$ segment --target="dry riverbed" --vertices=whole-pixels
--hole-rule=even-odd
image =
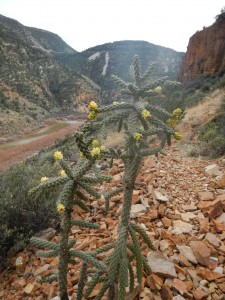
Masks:
[[[19,139],[9,143],[1,144],[0,147],[0,171],[3,171],[14,164],[25,159],[29,156],[33,154],[34,152],[39,151],[44,148],[54,144],[56,140],[63,139],[66,135],[71,134],[77,129],[79,128],[83,121],[79,120],[80,121],[65,122],[63,126],[56,126],[55,130],[50,130],[47,132],[47,127],[33,133],[25,135]],[[47,133],[45,135],[45,130]]]

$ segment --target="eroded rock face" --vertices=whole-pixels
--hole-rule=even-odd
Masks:
[[[207,75],[216,73],[220,71],[225,68],[225,20],[219,21],[221,22],[216,22],[212,25],[208,27],[204,27],[203,30],[197,32],[190,38],[187,50],[182,62],[181,67],[179,78],[181,82],[185,83],[194,79],[200,75]]]

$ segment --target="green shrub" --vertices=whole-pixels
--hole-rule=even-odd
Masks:
[[[28,191],[39,182],[44,173],[46,176],[50,176],[56,172],[56,166],[47,160],[41,160],[41,163],[37,163],[36,158],[32,158],[25,162],[14,166],[10,168],[5,172],[1,174],[0,181],[0,237],[1,235],[0,244],[0,251],[1,255],[0,260],[0,264],[3,262],[7,252],[10,248],[16,244],[17,246],[23,244],[30,236],[30,235],[47,227],[50,223],[52,219],[56,217],[55,211],[53,207],[54,203],[48,199],[54,199],[55,194],[51,192],[39,194],[39,198],[35,197],[28,197]]]
[[[201,142],[201,154],[204,155],[212,157],[217,157],[225,153],[225,137],[224,135],[220,133],[220,129],[218,125],[214,122],[213,121],[203,126],[199,134],[199,139]]]

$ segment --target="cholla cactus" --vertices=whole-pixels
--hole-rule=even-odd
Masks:
[[[59,290],[61,300],[69,300],[67,292],[67,281],[68,263],[74,263],[74,257],[82,259],[84,263],[81,273],[79,285],[79,295],[78,300],[82,298],[82,291],[81,287],[85,284],[85,278],[84,274],[86,269],[87,264],[91,264],[101,271],[106,271],[106,265],[90,254],[72,248],[77,241],[68,241],[70,230],[72,225],[76,225],[82,227],[97,229],[99,226],[95,224],[82,220],[71,219],[72,206],[76,205],[87,211],[89,210],[85,202],[89,201],[87,194],[95,198],[99,198],[101,195],[92,188],[92,184],[101,183],[106,180],[110,180],[110,176],[105,176],[100,174],[95,166],[95,161],[98,157],[100,153],[94,153],[92,154],[89,145],[82,140],[83,132],[81,131],[74,134],[80,151],[89,159],[80,159],[73,170],[68,166],[63,158],[63,154],[59,151],[54,152],[54,159],[60,164],[61,170],[59,177],[52,179],[45,177],[40,178],[41,184],[30,191],[30,194],[51,189],[62,184],[63,187],[56,203],[56,209],[59,214],[61,231],[60,234],[60,243],[54,243],[35,237],[30,240],[34,245],[38,245],[51,250],[47,252],[43,251],[39,251],[38,254],[43,257],[53,257],[59,255],[59,259],[58,272],[46,278],[41,278],[40,281],[44,281],[51,282],[58,279],[59,281]],[[95,175],[87,175],[91,168]]]
[[[95,113],[95,118],[92,122],[92,132],[88,131],[86,136],[90,136],[101,130],[103,136],[107,136],[110,127],[114,129],[117,123],[118,131],[123,130],[125,137],[125,143],[119,150],[109,149],[105,152],[105,157],[123,159],[125,171],[123,179],[124,191],[122,215],[118,228],[118,237],[113,247],[110,255],[104,262],[108,267],[108,273],[104,276],[102,272],[97,271],[88,284],[85,294],[86,298],[99,281],[103,282],[103,285],[95,299],[98,300],[108,291],[108,299],[125,299],[125,290],[128,285],[131,292],[134,287],[134,274],[132,266],[132,261],[136,259],[137,278],[140,285],[141,285],[143,267],[147,272],[151,272],[145,258],[142,254],[142,249],[139,244],[137,234],[141,236],[148,247],[154,251],[154,248],[145,231],[130,221],[130,211],[132,203],[132,196],[136,179],[145,157],[151,155],[160,153],[164,147],[166,143],[170,145],[172,136],[178,139],[182,136],[174,131],[173,127],[169,126],[165,120],[179,117],[181,110],[176,110],[173,115],[157,106],[151,105],[151,100],[150,96],[155,96],[163,91],[160,85],[168,78],[163,78],[155,81],[144,87],[144,83],[153,70],[152,65],[142,77],[140,69],[139,58],[135,55],[133,65],[135,83],[126,83],[118,77],[113,76],[114,81],[121,87],[124,94],[132,96],[130,101],[125,103],[113,102],[113,104],[100,108],[96,106]],[[148,93],[150,89],[153,93]]]
[[[89,108],[88,122],[78,131],[74,135],[80,154],[80,159],[73,170],[66,163],[60,150],[55,152],[54,156],[61,168],[60,176],[53,179],[42,177],[40,185],[32,190],[31,193],[53,188],[60,185],[63,187],[56,204],[56,208],[60,216],[61,231],[59,244],[32,237],[32,243],[48,248],[49,252],[39,251],[40,256],[49,257],[59,255],[58,273],[42,280],[49,280],[49,282],[58,278],[60,295],[61,300],[68,300],[67,279],[68,263],[74,263],[74,256],[83,260],[76,299],[80,300],[84,297],[88,297],[98,282],[102,282],[102,286],[94,300],[100,300],[106,292],[109,300],[124,300],[127,286],[131,292],[134,288],[135,277],[133,267],[133,261],[136,260],[136,272],[139,285],[141,285],[143,268],[147,273],[151,272],[146,259],[142,253],[144,247],[154,250],[152,243],[143,229],[130,221],[130,213],[132,202],[132,196],[137,177],[145,157],[151,155],[156,155],[162,151],[166,143],[170,144],[172,135],[177,139],[181,138],[180,134],[174,130],[170,120],[178,121],[181,112],[178,108],[171,114],[157,106],[151,105],[151,96],[156,97],[162,93],[161,84],[166,81],[166,77],[144,85],[153,70],[152,65],[142,76],[140,68],[139,59],[136,55],[132,66],[135,83],[127,83],[114,75],[113,79],[122,89],[123,93],[130,96],[130,102],[114,102],[110,105],[101,108],[95,101],[90,101]],[[123,205],[121,218],[118,227],[118,235],[115,242],[103,246],[95,251],[84,252],[74,249],[75,241],[68,241],[70,229],[72,225],[91,228],[98,228],[97,224],[93,224],[82,220],[71,220],[72,206],[77,205],[88,211],[85,201],[88,201],[87,193],[96,199],[101,196],[91,185],[111,179],[107,175],[102,175],[94,163],[103,157],[113,163],[113,159],[119,159],[123,161],[125,170],[123,180],[123,186],[115,189],[108,194],[104,195],[106,212],[109,208],[109,201],[111,197],[123,191]],[[108,136],[110,128],[116,129],[124,133],[124,144],[119,149],[107,148],[97,140],[97,135],[104,137]],[[93,266],[91,281],[87,283],[85,291],[84,290],[88,271],[87,264]],[[110,255],[101,261],[97,260],[97,255],[110,250]],[[146,246],[140,246],[138,236],[144,240]]]

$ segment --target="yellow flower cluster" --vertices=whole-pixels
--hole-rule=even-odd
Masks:
[[[96,112],[95,111],[91,111],[88,116],[88,119],[91,120],[95,119],[96,115]]]
[[[61,151],[56,151],[55,153],[54,151],[54,156],[55,160],[59,160],[63,159],[63,155]]]
[[[181,115],[182,111],[180,108],[178,108],[174,110],[172,114],[173,117],[179,117]]]
[[[134,139],[138,141],[139,140],[143,138],[143,135],[140,133],[137,132],[133,134]]]
[[[159,86],[157,86],[154,90],[156,93],[161,94],[162,90],[163,89]]]
[[[62,177],[66,177],[67,176],[65,171],[63,170],[60,171],[60,176]]]
[[[175,109],[172,113],[172,117],[167,120],[167,124],[171,127],[174,127],[176,123],[179,119],[182,113],[182,110],[179,108]]]
[[[95,139],[92,141],[93,148],[94,147],[98,147],[99,145],[99,141]]]
[[[48,179],[48,177],[42,177],[40,180],[41,183],[43,183],[47,181]]]
[[[57,206],[57,212],[60,213],[64,212],[65,211],[65,207],[62,203],[58,203]]]
[[[91,101],[89,104],[89,109],[93,111],[94,111],[98,108],[98,104],[94,101]]]
[[[167,120],[167,124],[171,127],[174,127],[175,123],[175,119],[170,118]]]
[[[174,138],[177,140],[181,140],[182,139],[182,135],[178,132],[175,132],[174,134]]]
[[[151,116],[150,112],[146,109],[143,109],[141,113],[143,118],[146,119],[150,117]]]
[[[99,147],[94,147],[90,152],[92,156],[98,155],[99,157],[101,150]]]

